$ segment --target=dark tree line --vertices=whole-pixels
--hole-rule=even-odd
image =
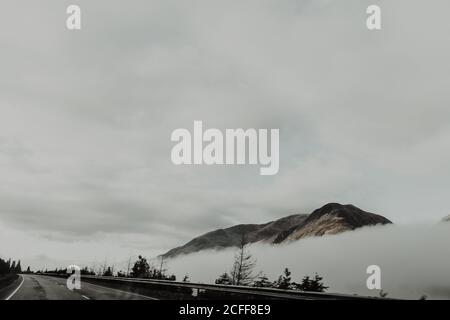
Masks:
[[[246,241],[245,235],[242,235],[238,250],[234,258],[234,262],[230,273],[224,271],[215,282],[216,284],[250,286],[264,288],[275,288],[289,290],[295,290],[317,292],[324,292],[328,287],[324,285],[322,277],[317,274],[312,278],[309,276],[305,276],[300,283],[292,282],[291,273],[287,267],[276,281],[270,281],[267,276],[261,273],[254,275],[254,269],[256,265],[256,261],[248,250],[248,241]]]
[[[305,276],[300,283],[293,282],[291,278],[291,273],[287,267],[284,271],[279,277],[276,281],[270,281],[266,275],[260,274],[253,282],[245,284],[239,284],[243,285],[264,288],[274,288],[288,290],[296,290],[314,292],[325,292],[328,287],[324,285],[322,277],[317,274],[312,278],[309,276]],[[215,284],[233,285],[238,285],[229,274],[225,272],[216,279]]]
[[[280,289],[291,290],[295,290],[315,292],[324,292],[328,287],[323,284],[323,278],[316,273],[314,277],[306,276],[302,279],[300,283],[293,282],[291,277],[291,273],[288,268],[285,268],[283,274],[279,276],[278,280],[272,283],[269,287],[272,287]],[[254,287],[257,287],[261,284],[255,281]],[[269,281],[265,283],[270,283]],[[267,277],[264,278],[267,279]]]
[[[166,275],[167,270],[164,266],[165,262],[163,257],[161,257],[160,263],[158,267],[153,266],[148,263],[146,258],[140,255],[139,255],[137,260],[134,264],[131,270],[131,276],[137,278],[147,278],[154,279],[169,280],[176,281],[176,275]]]
[[[162,256],[158,266],[156,266],[149,264],[146,258],[141,255],[139,255],[137,260],[131,265],[131,258],[130,258],[128,270],[124,271],[121,270],[116,273],[114,271],[114,267],[108,267],[107,268],[105,264],[99,274],[106,276],[129,277],[140,278],[156,279],[165,280],[170,280],[175,281],[176,279],[175,275],[168,275],[165,266],[165,261]]]
[[[92,275],[111,276],[124,277],[145,278],[154,279],[169,280],[176,281],[176,275],[168,275],[165,266],[165,262],[163,258],[161,258],[159,265],[156,267],[148,263],[146,258],[140,255],[129,270],[125,271],[120,270],[116,272],[113,266],[107,266],[106,262],[95,271],[93,266],[92,268],[84,267],[80,270],[81,275]],[[42,271],[38,271],[37,273],[42,273],[67,274],[67,268],[57,268],[52,270],[46,269]],[[188,281],[188,277],[186,275],[183,281]],[[130,267],[131,265],[131,259],[130,261]]]
[[[18,273],[22,273],[22,269],[20,260],[16,261],[11,261],[11,259],[5,260],[4,260],[0,258],[0,275],[5,274],[13,273],[17,274]],[[26,272],[30,272],[30,267],[28,267]]]
[[[37,273],[44,273],[63,274],[67,274],[67,268],[56,268],[52,270],[46,269],[37,271]],[[96,273],[91,269],[90,269],[86,266],[82,268],[81,267],[80,274],[83,275],[95,275]]]

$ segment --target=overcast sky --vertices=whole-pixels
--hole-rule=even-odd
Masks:
[[[449,1],[275,0],[216,1],[212,0],[182,1],[105,1],[33,1],[3,0],[0,17],[0,254],[34,262],[94,260],[114,255],[118,259],[140,252],[151,257],[202,233],[237,223],[261,223],[294,213],[308,213],[328,202],[351,203],[365,210],[382,214],[398,224],[433,223],[450,213],[448,198],[450,183],[450,63]],[[174,166],[170,159],[170,133],[177,128],[192,129],[194,120],[202,120],[205,128],[280,128],[280,171],[276,176],[259,176],[259,166]],[[366,7],[374,3],[381,4],[383,29],[375,32],[366,30]],[[67,5],[79,4],[82,10],[82,31],[68,31],[65,25]]]

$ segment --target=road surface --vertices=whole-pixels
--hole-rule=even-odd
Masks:
[[[145,296],[138,294],[101,286],[82,281],[80,290],[75,290],[71,291],[66,287],[66,278],[60,278],[40,275],[28,274],[22,274],[6,297],[7,300],[92,300],[155,300],[154,298]]]

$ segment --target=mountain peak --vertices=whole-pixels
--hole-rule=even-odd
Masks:
[[[296,214],[285,217],[263,224],[246,224],[236,225],[229,228],[215,230],[195,238],[184,245],[173,249],[162,255],[165,257],[174,257],[178,255],[191,253],[208,249],[220,249],[230,247],[238,246],[240,242],[242,234],[245,234],[248,243],[262,242],[275,244],[280,242],[297,240],[302,238],[314,236],[320,236],[330,234],[335,234],[369,225],[388,224],[393,223],[381,215],[364,211],[351,204],[344,205],[337,203],[329,203],[315,210],[310,215],[302,214]]]
[[[288,240],[297,240],[301,238],[313,236],[320,236],[328,234],[335,234],[366,226],[381,224],[391,224],[392,222],[386,218],[380,215],[364,211],[357,207],[350,204],[344,205],[337,203],[329,203],[313,211],[302,223],[283,232],[278,235],[274,242],[279,243]]]
[[[392,223],[391,221],[382,216],[372,213],[364,211],[357,207],[351,204],[344,205],[337,203],[328,203],[322,207],[312,212],[308,219],[309,220],[318,219],[325,215],[333,215],[345,219],[349,224],[355,228],[360,227],[366,225],[370,225],[382,223],[383,224]]]

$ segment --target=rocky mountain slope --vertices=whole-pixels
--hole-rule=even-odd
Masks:
[[[208,249],[221,249],[229,247],[238,246],[244,233],[248,243],[262,242],[275,244],[290,241],[294,241],[302,238],[314,236],[320,236],[328,234],[335,234],[359,228],[365,226],[381,224],[389,224],[392,222],[382,216],[364,211],[352,205],[343,205],[336,203],[330,203],[308,214],[298,214],[292,215],[270,222],[263,224],[243,224],[224,229],[219,229],[205,234],[195,238],[182,246],[173,249],[162,255],[167,258],[174,257],[183,254],[187,254]]]
[[[359,228],[364,226],[368,226],[380,224],[389,224],[393,222],[382,216],[364,211],[352,205],[343,205],[335,203],[330,203],[312,212],[305,220],[285,231],[280,232],[274,241],[274,243],[280,243],[286,241],[290,241],[312,236],[320,236],[328,234],[335,234]]]
[[[195,238],[182,246],[172,249],[163,255],[165,257],[173,257],[182,254],[187,254],[207,249],[220,249],[234,246],[238,246],[241,240],[242,234],[244,234],[248,242],[252,243],[261,241],[268,242],[273,242],[276,237],[282,232],[290,229],[293,225],[297,225],[307,218],[308,214],[297,214],[278,219],[278,220],[263,224],[243,224],[224,229],[215,230]]]

